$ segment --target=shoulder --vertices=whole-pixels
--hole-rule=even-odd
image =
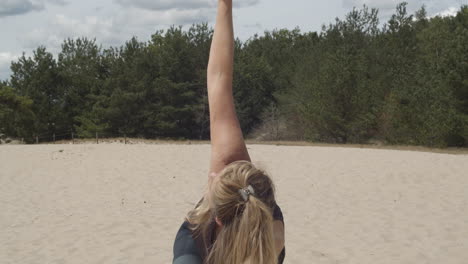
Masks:
[[[273,214],[274,224],[273,226],[274,230],[275,244],[277,252],[279,252],[278,263],[283,263],[285,256],[285,232],[284,219],[282,211],[280,207],[275,203],[275,205],[273,209]]]
[[[280,221],[284,223],[284,219],[283,214],[281,209],[278,205],[278,204],[275,203],[273,210],[273,219],[276,220]]]
[[[202,264],[202,259],[200,255],[198,247],[190,229],[189,223],[186,220],[181,226],[176,236],[173,249],[174,258],[173,261],[174,264]]]

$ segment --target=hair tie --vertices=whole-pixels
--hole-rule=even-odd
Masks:
[[[248,201],[250,194],[255,195],[255,193],[253,187],[250,185],[244,188],[240,189],[239,188],[239,192],[242,197],[244,201]]]

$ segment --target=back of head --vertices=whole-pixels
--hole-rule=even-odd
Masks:
[[[188,219],[198,231],[202,232],[206,230],[215,217],[222,223],[222,227],[215,241],[205,262],[210,264],[215,263],[237,264],[244,263],[276,263],[276,257],[273,233],[273,219],[272,212],[275,204],[274,187],[270,178],[262,171],[254,167],[250,162],[238,161],[227,166],[220,174],[211,187],[208,196],[203,201],[201,206],[190,213]]]

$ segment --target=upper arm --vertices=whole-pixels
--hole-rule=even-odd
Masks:
[[[202,264],[203,261],[198,252],[198,248],[189,228],[188,222],[184,222],[177,233],[173,248],[173,264]]]
[[[232,77],[225,77],[220,75],[216,76],[211,76],[208,81],[210,116],[211,150],[211,157],[210,172],[218,173],[227,165],[235,161],[240,160],[250,161],[250,159],[244,140],[240,125],[235,111],[234,100],[232,92]]]
[[[282,221],[276,220],[273,223],[274,234],[275,244],[275,248],[278,255],[282,252],[283,249],[285,244],[285,239],[284,224]]]
[[[178,257],[179,258],[173,260],[173,264],[201,264],[203,263],[200,257],[195,255],[185,255]]]

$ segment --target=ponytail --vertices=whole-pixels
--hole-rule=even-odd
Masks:
[[[216,216],[222,223],[222,227],[205,261],[206,264],[271,264],[277,262],[273,232],[273,219],[274,189],[271,179],[261,171],[257,169],[249,162],[236,162],[228,166],[221,174],[220,178],[210,195],[210,203],[205,198],[200,208],[194,210],[188,217],[189,221],[195,225],[195,229],[203,233],[209,225],[201,221],[210,216],[212,222]],[[210,215],[203,209],[210,205]],[[239,190],[247,191],[247,196],[242,194]]]

